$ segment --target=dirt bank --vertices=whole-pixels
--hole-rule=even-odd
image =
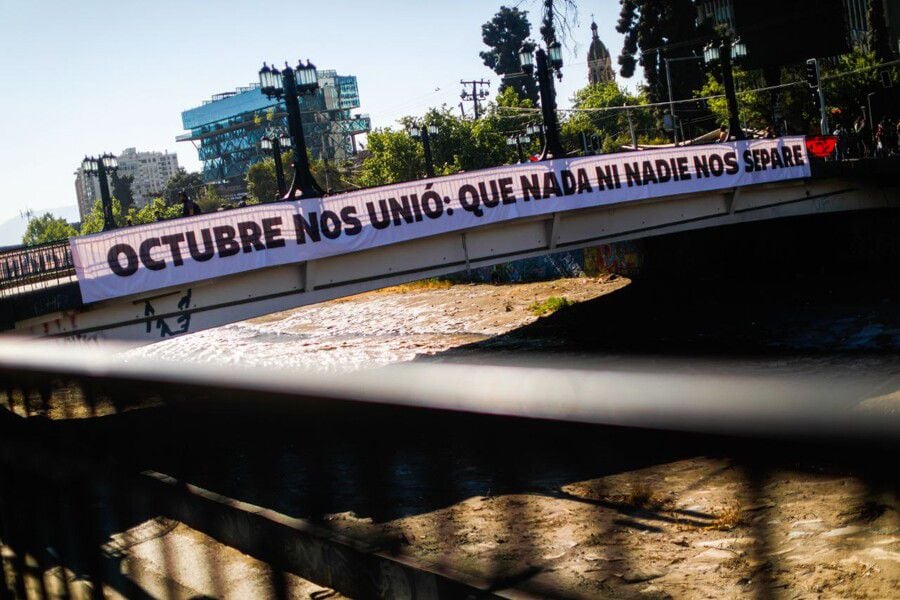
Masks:
[[[779,471],[760,476],[723,460],[696,458],[562,486],[551,493],[519,494],[474,497],[441,510],[377,526],[348,514],[333,516],[337,525],[364,537],[382,535],[402,540],[410,553],[420,559],[481,575],[487,572],[540,595],[563,589],[567,598],[744,598],[890,598],[900,593],[900,523],[895,492],[867,489],[854,477]]]

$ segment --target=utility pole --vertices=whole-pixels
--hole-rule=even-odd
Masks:
[[[490,82],[482,80],[461,80],[460,83],[464,88],[460,96],[463,101],[472,101],[474,109],[474,118],[477,120],[480,116],[479,100],[487,97],[488,93],[483,87],[490,87]],[[465,87],[471,86],[471,94]]]
[[[676,148],[678,144],[679,122],[675,115],[675,100],[673,97],[673,91],[670,67],[670,63],[674,62],[694,60],[702,61],[704,58],[697,56],[688,56],[684,57],[669,58],[667,57],[663,58],[665,63],[669,102],[673,128],[673,140]]]
[[[818,60],[814,58],[806,61],[806,75],[808,84],[810,88],[817,96],[820,113],[820,129],[822,135],[829,135],[829,126],[826,108],[824,90],[820,80],[820,73]]]
[[[637,140],[633,122],[632,120],[630,108],[626,108],[626,115],[628,122],[629,130],[633,149],[637,151]]]

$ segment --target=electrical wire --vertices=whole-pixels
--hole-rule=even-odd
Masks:
[[[585,108],[557,109],[559,113],[591,113],[637,109],[663,107],[678,104],[693,103],[725,98],[724,93],[696,98],[630,105],[623,105],[607,107]],[[900,60],[896,60],[822,77],[819,81],[832,81],[863,72],[894,66],[900,64]],[[807,85],[806,81],[795,81],[777,85],[761,87],[745,90],[736,91],[737,96],[759,93],[803,85]],[[497,111],[504,111],[530,113],[540,112],[541,108],[507,107],[498,107]]]

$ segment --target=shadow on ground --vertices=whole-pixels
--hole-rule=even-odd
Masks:
[[[6,449],[13,440],[41,449],[30,455],[4,450],[0,502],[0,536],[18,558],[13,570],[28,572],[27,555],[41,564],[59,564],[94,580],[116,581],[125,596],[142,597],[118,575],[115,557],[98,550],[109,536],[159,515],[158,507],[131,501],[124,505],[116,500],[122,482],[145,471],[158,472],[231,498],[329,526],[329,515],[347,512],[376,524],[433,512],[474,497],[526,494],[577,500],[562,490],[569,484],[697,456],[721,457],[756,474],[783,468],[797,472],[850,472],[876,488],[897,487],[879,460],[866,460],[874,449],[748,441],[672,433],[440,413],[414,409],[342,406],[315,411],[306,406],[266,408],[266,398],[204,396],[203,390],[92,389],[92,395],[154,395],[162,405],[94,418],[52,421],[37,413],[25,420],[4,411],[0,424]],[[571,307],[506,335],[437,355],[429,360],[492,360],[500,353],[532,349],[585,355],[628,354],[734,356],[827,357],[841,363],[889,370],[896,367],[898,298],[893,285],[849,286],[829,278],[804,284],[748,281],[687,286],[672,282],[636,282],[616,293]],[[617,513],[616,525],[641,531],[672,521],[671,511],[665,513],[626,499],[579,500]],[[702,528],[711,514],[686,512],[675,517]],[[73,456],[94,466],[82,473],[66,462]],[[373,541],[388,551],[404,541],[388,538]],[[516,574],[497,573],[498,580],[516,581]]]

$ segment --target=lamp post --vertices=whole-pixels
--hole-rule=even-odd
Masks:
[[[286,191],[286,186],[282,160],[282,149],[291,145],[290,137],[282,133],[273,133],[260,139],[260,147],[264,150],[272,151],[275,167],[277,187],[280,198],[284,198]]]
[[[536,75],[538,82],[545,135],[545,142],[541,156],[541,160],[564,157],[564,152],[560,142],[558,122],[556,112],[556,94],[553,79],[554,70],[560,77],[563,63],[561,45],[555,41],[548,45],[547,51],[541,48],[534,51],[534,44],[527,42],[522,46],[519,56],[522,69],[525,74],[529,76]]]
[[[526,132],[525,134],[517,134],[507,138],[507,145],[516,148],[519,163],[526,162],[522,150],[523,145],[530,143],[531,139],[530,135]],[[527,128],[531,130],[531,127]]]
[[[288,128],[291,142],[293,165],[293,177],[289,190],[281,199],[287,200],[294,199],[299,194],[301,198],[320,198],[323,192],[311,174],[300,113],[299,96],[315,93],[319,87],[316,68],[308,59],[306,66],[300,61],[294,70],[288,65],[281,71],[264,63],[259,73],[261,92],[269,98],[284,99],[288,115]]]
[[[428,178],[433,178],[435,175],[431,145],[431,137],[438,135],[439,131],[436,125],[419,126],[418,124],[414,124],[409,131],[411,136],[416,139],[420,139],[423,145],[425,160],[426,174]]]
[[[671,74],[670,71],[670,63],[694,60],[704,61],[704,59],[698,56],[685,56],[687,57],[664,58],[666,70],[666,74],[670,109],[670,114],[672,118],[673,130],[673,142],[676,147],[678,144],[678,135],[679,127],[678,120],[675,115],[675,105],[673,95]]]
[[[867,94],[867,101],[869,121],[868,123],[872,145],[872,157],[876,157],[878,150],[876,134],[876,126],[875,117],[873,109],[873,98],[877,96],[877,92],[871,92]]]
[[[717,61],[721,63],[723,81],[729,116],[729,140],[744,140],[746,137],[740,126],[738,107],[733,76],[733,59],[740,59],[747,55],[746,45],[742,42],[734,40],[727,35],[709,45],[704,51],[704,58],[707,64],[711,64]]]
[[[117,170],[118,166],[117,159],[114,155],[107,153],[96,158],[92,157],[85,157],[82,164],[82,170],[89,175],[97,175],[99,183],[103,216],[103,231],[109,231],[116,228],[113,214],[111,197],[107,178],[109,174]]]
[[[526,127],[525,134],[528,136],[532,136],[538,139],[540,145],[543,147],[544,143],[544,129],[543,125],[539,124],[533,124]]]

